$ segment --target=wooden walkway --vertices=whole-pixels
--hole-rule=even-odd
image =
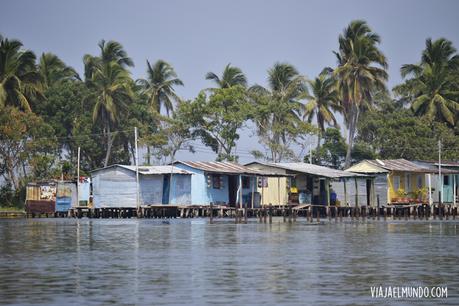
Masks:
[[[209,218],[211,222],[215,219],[221,219],[228,218],[233,219],[238,223],[244,223],[251,218],[256,218],[261,222],[271,222],[273,217],[282,217],[284,221],[294,221],[298,218],[303,218],[311,222],[325,219],[344,220],[386,219],[401,220],[433,220],[437,219],[442,220],[457,219],[458,208],[451,205],[434,205],[430,206],[423,204],[399,205],[389,205],[378,208],[365,206],[357,207],[342,207],[315,205],[308,204],[295,206],[283,205],[268,205],[258,208],[239,208],[216,205],[200,205],[180,206],[160,205],[142,206],[138,212],[136,208],[99,208],[77,207],[73,208],[67,213],[56,213],[45,217],[105,218]],[[32,215],[28,217],[37,217]]]

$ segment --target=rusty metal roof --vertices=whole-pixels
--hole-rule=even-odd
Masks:
[[[173,163],[175,164],[180,163],[195,169],[198,169],[206,172],[228,174],[241,174],[263,176],[267,176],[286,177],[291,175],[286,174],[282,174],[274,173],[269,172],[260,170],[252,169],[246,166],[235,163],[229,162],[206,162],[184,161],[177,161]]]
[[[423,167],[405,159],[394,159],[382,160],[376,159],[378,160],[365,160],[365,162],[369,162],[368,163],[377,167],[385,169],[390,171],[411,172],[431,173],[433,171],[432,170],[425,167]]]

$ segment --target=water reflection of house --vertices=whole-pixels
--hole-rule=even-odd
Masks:
[[[191,184],[190,172],[178,168],[173,166],[138,166],[139,178],[139,205],[145,205],[166,204],[170,203],[174,204],[187,205],[191,204]],[[95,170],[91,172],[93,188],[93,200],[95,208],[113,207],[132,208],[137,207],[137,191],[136,170],[136,166],[120,165],[116,164],[108,167]],[[172,178],[172,188],[169,192],[169,186]]]
[[[449,203],[456,204],[457,202],[459,175],[459,163],[453,162],[442,161],[440,170],[438,161],[425,161],[415,160],[414,163],[420,166],[430,169],[433,172],[431,177],[432,183],[433,201],[436,202]],[[441,170],[441,180],[439,180],[439,173]],[[441,190],[441,193],[437,192]]]
[[[375,177],[376,193],[382,203],[392,203],[420,201],[427,203],[431,202],[430,196],[432,189],[432,180],[431,176],[432,170],[404,159],[393,159],[391,160],[364,160],[352,166],[346,170],[358,173],[374,175]]]
[[[367,175],[354,173],[306,163],[275,163],[253,162],[246,165],[248,167],[256,170],[273,172],[289,176],[287,177],[271,177],[261,181],[257,187],[258,192],[262,195],[262,202],[264,205],[271,204],[281,205],[292,204],[311,204],[318,205],[339,204],[343,205],[348,204],[351,206],[360,205],[376,205],[376,200],[373,191],[374,186],[372,177]]]
[[[191,194],[192,203],[199,205],[209,205],[209,203],[232,206],[244,206],[255,207],[259,206],[260,200],[260,196],[257,192],[257,180],[262,177],[266,178],[272,176],[283,176],[285,175],[260,171],[239,164],[227,162],[204,162],[178,161],[173,164],[179,168],[192,173],[191,180],[192,189]]]

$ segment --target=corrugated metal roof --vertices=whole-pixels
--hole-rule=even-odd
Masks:
[[[365,162],[370,164],[376,167],[391,171],[410,172],[431,173],[432,170],[418,165],[412,162],[405,159],[396,159],[382,160],[376,159],[378,160],[365,160],[360,163]],[[356,167],[359,163],[347,169],[350,171],[356,171]]]
[[[138,167],[139,171],[139,174],[146,175],[157,175],[170,174],[172,171],[172,174],[180,174],[189,175],[193,174],[189,172],[188,171],[171,166],[167,165],[158,165],[156,166],[140,166]],[[129,165],[125,165],[115,164],[104,168],[102,168],[91,171],[92,172],[94,172],[107,169],[113,167],[119,167],[136,172],[136,166]]]
[[[239,174],[260,175],[268,175],[268,173],[264,173],[260,171],[253,169],[247,167],[236,163],[226,162],[205,162],[183,161],[177,161],[173,163],[175,164],[180,163],[190,167],[196,169],[202,170],[206,172],[218,173],[231,174]]]
[[[433,172],[438,173],[439,171],[438,163],[427,161],[414,161],[412,162],[422,167],[429,169],[433,174]],[[444,174],[458,174],[459,172],[459,170],[453,169],[443,168],[448,166],[442,163],[442,167],[441,172]]]
[[[365,175],[335,169],[323,166],[316,165],[312,164],[297,162],[299,163],[264,163],[260,162],[260,164],[284,169],[297,172],[304,173],[312,175],[325,177],[330,178],[335,178],[356,177],[364,177]]]

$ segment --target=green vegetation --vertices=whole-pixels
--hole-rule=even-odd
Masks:
[[[253,157],[276,162],[288,160],[309,160],[308,139],[317,137],[317,146],[311,153],[314,163],[340,168],[365,158],[435,159],[437,155],[437,140],[442,140],[444,159],[459,160],[459,55],[451,42],[444,38],[426,40],[425,50],[420,50],[420,57],[401,67],[402,82],[389,91],[387,87],[388,60],[380,50],[381,38],[365,21],[357,20],[350,23],[337,39],[337,67],[326,67],[316,78],[308,79],[289,63],[275,63],[267,72],[267,86],[251,84],[241,68],[228,64],[221,73],[208,72],[203,78],[209,80],[209,87],[202,90],[193,99],[186,101],[178,96],[176,89],[184,84],[170,63],[159,59],[153,62],[146,60],[145,79],[133,80],[130,70],[135,64],[122,45],[115,41],[99,41],[99,54],[83,56],[84,71],[82,77],[53,53],[45,52],[38,59],[33,51],[26,49],[19,40],[0,37],[0,174],[5,182],[0,191],[1,206],[19,207],[23,201],[26,183],[30,181],[62,176],[70,178],[75,175],[77,148],[81,148],[81,174],[114,163],[131,163],[134,156],[133,128],[138,126],[141,145],[148,150],[143,165],[173,161],[179,150],[200,151],[194,141],[200,141],[222,161],[237,161],[239,157],[235,150],[242,128],[253,128],[253,140],[264,148],[260,151],[253,150]],[[346,130],[340,130],[341,117]]]

